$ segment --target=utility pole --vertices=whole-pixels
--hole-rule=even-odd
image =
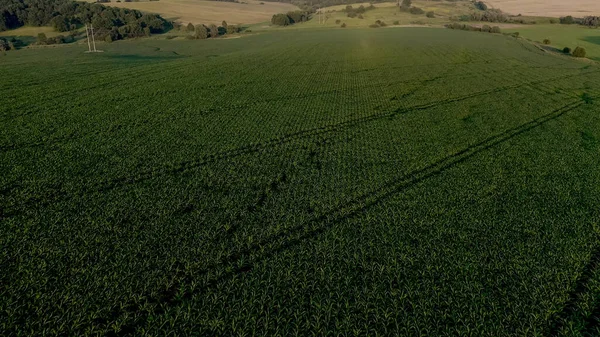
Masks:
[[[102,50],[98,50],[96,49],[94,31],[92,23],[91,25],[90,23],[89,28],[87,24],[85,25],[88,47],[88,51],[85,53],[96,53],[103,52]],[[91,36],[91,42],[90,39],[90,34]],[[92,51],[92,47],[93,45],[93,49]]]
[[[87,23],[85,26],[86,30],[86,34],[88,45],[88,52],[91,52],[91,48],[89,35]]]
[[[92,44],[93,42],[94,52],[97,52],[95,42],[94,35],[94,31],[92,23],[90,26],[91,26]]]

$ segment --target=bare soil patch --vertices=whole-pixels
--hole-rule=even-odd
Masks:
[[[516,15],[519,14],[530,16],[558,17],[563,16],[570,15],[578,17],[592,15],[600,15],[600,0],[574,0],[570,1],[558,0],[487,0],[485,2],[495,8],[499,8],[505,12]]]

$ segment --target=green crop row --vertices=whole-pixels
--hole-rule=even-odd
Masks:
[[[13,335],[427,335],[473,335],[482,336],[591,334],[597,310],[597,245],[600,202],[600,83],[598,66],[553,56],[510,37],[437,29],[368,29],[271,33],[229,40],[201,41],[145,40],[108,44],[104,54],[84,54],[76,47],[18,51],[4,56],[0,68],[9,78],[0,87],[5,99],[0,107],[0,334]]]

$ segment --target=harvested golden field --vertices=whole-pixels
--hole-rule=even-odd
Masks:
[[[120,3],[114,2],[106,5],[123,8],[136,9],[146,12],[157,13],[168,19],[175,20],[186,24],[190,22],[197,24],[208,24],[212,23],[219,24],[224,20],[231,24],[244,24],[264,22],[270,20],[273,14],[299,9],[295,6],[290,4],[271,2],[264,2],[248,0],[243,3],[224,2],[216,1],[182,0],[161,0],[159,1],[121,2]]]
[[[491,6],[512,14],[520,14],[530,16],[538,16],[557,17],[569,15],[577,16],[600,15],[600,0],[575,0],[571,1],[557,0],[487,0],[486,3]]]

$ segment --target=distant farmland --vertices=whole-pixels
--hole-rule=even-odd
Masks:
[[[292,336],[296,335],[393,336],[587,336],[598,332],[600,257],[600,69],[597,64],[547,52],[522,39],[504,35],[439,29],[340,29],[285,30],[230,39],[201,41],[144,39],[99,44],[105,53],[84,55],[82,45],[11,52],[1,56],[0,161],[0,335],[103,335]]]
[[[525,15],[536,16],[557,17],[571,15],[579,17],[591,15],[594,16],[600,16],[600,1],[596,0],[574,0],[570,1],[556,0],[487,0],[485,2],[504,11],[515,15],[520,14]]]
[[[184,0],[162,0],[158,1],[122,2],[118,3],[114,1],[105,5],[123,8],[137,9],[143,11],[160,14],[166,18],[184,23],[205,24],[219,24],[224,20],[231,24],[249,24],[269,21],[273,14],[296,10],[299,9],[295,6],[290,4],[266,1],[264,2],[252,0],[243,1],[247,3],[239,3],[220,1]]]

